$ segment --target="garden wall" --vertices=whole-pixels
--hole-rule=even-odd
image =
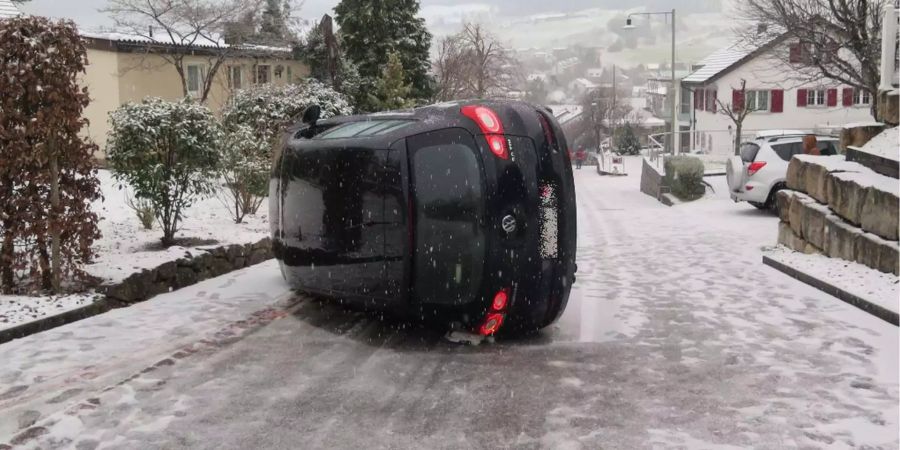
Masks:
[[[780,219],[778,243],[797,251],[815,253],[857,262],[886,273],[900,274],[900,257],[898,209],[899,186],[897,180],[876,173],[857,163],[845,161],[843,156],[819,156],[799,155],[791,160],[787,176],[787,189],[779,192],[777,198]]]

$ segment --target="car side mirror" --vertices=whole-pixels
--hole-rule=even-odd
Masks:
[[[302,122],[310,126],[310,127],[314,126],[319,119],[321,115],[321,107],[315,104],[307,107],[304,112],[302,118]]]

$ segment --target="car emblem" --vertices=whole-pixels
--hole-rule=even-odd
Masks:
[[[517,223],[516,218],[512,215],[507,215],[502,218],[501,225],[502,229],[508,234],[510,234],[517,230]]]

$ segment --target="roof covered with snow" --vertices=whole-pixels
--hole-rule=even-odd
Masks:
[[[102,32],[79,30],[79,34],[86,38],[99,39],[128,44],[157,44],[165,46],[171,46],[195,48],[214,48],[231,47],[220,36],[206,36],[195,33],[175,33],[171,35],[162,30],[155,31],[152,36],[147,36],[121,32],[107,31]],[[291,52],[291,48],[244,44],[236,47],[242,50],[268,52]]]
[[[551,105],[547,105],[553,112],[554,116],[561,125],[564,125],[580,116],[583,110],[582,106],[574,104],[555,104]]]
[[[23,14],[10,0],[0,0],[0,19],[12,17]]]
[[[776,38],[762,46],[753,45],[739,42],[725,48],[720,49],[706,57],[696,65],[701,67],[689,75],[682,80],[685,83],[702,84],[717,78],[737,66],[747,58],[769,47],[773,44],[780,41],[783,38]]]

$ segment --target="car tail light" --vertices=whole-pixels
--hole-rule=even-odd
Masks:
[[[755,187],[751,185],[747,185],[746,187],[745,185],[745,191],[752,191],[754,188]]]
[[[748,168],[748,175],[753,175],[765,166],[767,163],[763,161],[757,161],[759,162],[754,162],[749,165]]]
[[[484,336],[488,336],[494,334],[498,331],[502,324],[505,316],[501,313],[489,313],[486,317],[484,322],[479,329],[479,333]]]
[[[479,105],[469,105],[461,108],[461,113],[472,120],[478,125],[480,130],[485,136],[485,138],[492,153],[498,157],[505,160],[509,158],[509,145],[504,134],[504,129],[501,121],[499,117],[492,109]]]
[[[509,298],[507,290],[504,289],[497,292],[494,297],[492,302],[491,307],[493,311],[503,311],[506,307],[508,303]]]

